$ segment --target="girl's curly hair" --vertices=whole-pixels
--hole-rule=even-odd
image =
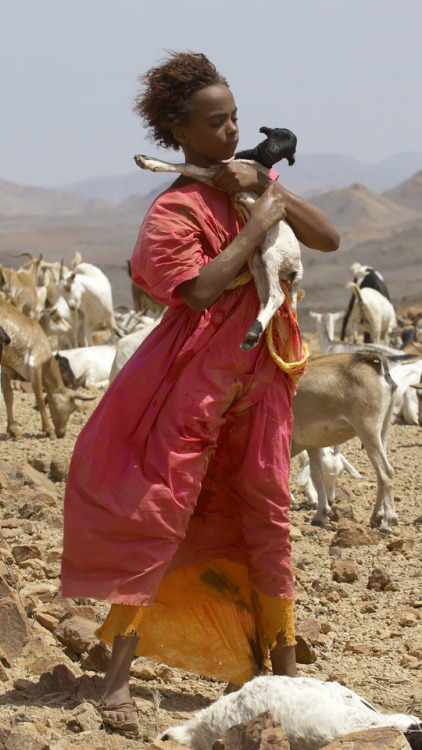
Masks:
[[[220,84],[228,85],[227,81],[217,70],[204,54],[191,52],[181,53],[169,51],[168,56],[159,66],[152,68],[137,79],[143,88],[135,98],[134,111],[141,117],[149,131],[149,137],[160,145],[166,148],[172,147],[178,151],[180,145],[175,139],[172,133],[172,128],[178,124],[186,124],[190,113],[192,109],[191,98],[196,92],[211,85]]]

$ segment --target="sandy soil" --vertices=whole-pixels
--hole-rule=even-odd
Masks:
[[[296,482],[297,458],[292,461],[292,485],[297,501],[291,512],[296,590],[296,623],[316,618],[321,632],[313,645],[316,661],[298,666],[300,674],[324,679],[334,679],[352,688],[386,712],[409,711],[422,716],[422,552],[421,449],[422,433],[420,427],[394,425],[390,428],[388,454],[396,472],[394,495],[400,522],[393,536],[378,536],[377,544],[342,549],[342,558],[357,563],[358,579],[350,583],[333,581],[333,557],[329,549],[339,523],[333,520],[325,530],[310,525],[313,512],[304,507],[304,497]],[[109,734],[95,724],[95,718],[81,727],[75,719],[80,701],[78,695],[37,689],[45,680],[45,675],[34,674],[30,660],[20,659],[8,666],[0,686],[0,724],[36,730],[51,750],[63,750],[68,747],[115,748],[146,747],[157,732],[189,716],[191,712],[207,705],[224,691],[226,685],[203,679],[186,672],[141,660],[135,666],[143,678],[132,676],[131,689],[141,713],[141,738],[136,741]],[[15,395],[15,413],[24,433],[19,441],[6,438],[4,406],[0,413],[0,458],[12,462],[42,460],[47,466],[53,458],[69,459],[77,435],[101,394],[92,402],[85,402],[70,420],[66,437],[60,440],[43,438],[32,394],[16,390]],[[361,473],[362,479],[353,479],[343,473],[338,481],[337,516],[350,517],[357,523],[368,524],[375,497],[375,471],[357,440],[352,440],[343,447],[344,454]],[[48,541],[49,546],[59,547],[61,543],[60,521],[54,529],[41,519],[32,531],[32,540]],[[374,567],[382,568],[392,579],[386,590],[368,590],[368,577]],[[34,622],[34,639],[43,639],[48,652],[54,637],[38,623]],[[8,497],[6,518],[15,515],[19,506],[19,498]],[[63,658],[79,680],[83,672],[80,662],[70,662],[64,651]],[[64,482],[56,482],[59,513],[63,502]],[[104,605],[89,601],[94,607],[98,621],[104,616]],[[88,671],[93,683],[102,676]],[[59,583],[54,577],[49,583]],[[57,641],[54,648],[62,648]]]

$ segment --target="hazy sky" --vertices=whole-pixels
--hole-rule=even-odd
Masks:
[[[166,49],[203,51],[229,80],[239,111],[242,148],[253,146],[263,137],[257,132],[261,125],[288,127],[299,137],[297,154],[332,153],[348,155],[366,162],[377,162],[400,152],[422,151],[422,0],[194,0],[0,0],[0,93],[1,99],[0,178],[27,185],[58,186],[98,175],[126,174],[136,169],[131,156],[139,152],[176,160],[174,152],[159,150],[146,140],[141,121],[132,113],[132,101],[137,89],[137,77],[164,56]]]

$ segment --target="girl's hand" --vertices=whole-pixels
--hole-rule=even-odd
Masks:
[[[273,181],[271,181],[261,196],[253,202],[239,198],[238,202],[241,207],[248,215],[248,222],[255,221],[261,226],[263,231],[266,232],[275,224],[285,218],[286,214],[283,192],[280,185]]]
[[[251,165],[234,160],[224,165],[217,173],[213,180],[214,186],[231,195],[243,192],[252,191],[260,195],[271,180],[264,174]]]

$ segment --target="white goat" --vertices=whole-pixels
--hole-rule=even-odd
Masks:
[[[349,282],[345,287],[352,290],[356,298],[358,303],[352,314],[353,326],[354,324],[353,339],[356,343],[358,326],[364,331],[370,333],[373,344],[379,344],[382,338],[387,346],[390,344],[391,335],[397,328],[397,320],[393,306],[390,301],[379,292],[377,290],[367,287],[361,289],[357,283]],[[400,347],[401,341],[398,344]]]
[[[57,291],[66,301],[71,311],[73,332],[74,346],[78,345],[77,336],[79,329],[81,329],[82,346],[91,346],[93,342],[92,333],[99,325],[114,331],[115,326],[112,297],[112,291],[110,282],[104,273],[97,267],[89,263],[81,262],[61,281],[57,285]]]
[[[346,353],[350,353],[358,351],[370,351],[381,354],[391,360],[405,360],[409,356],[404,352],[398,351],[397,349],[380,344],[368,343],[353,343],[341,340],[334,340],[334,330],[336,321],[342,317],[342,313],[320,312],[309,311],[309,315],[315,320],[320,344],[320,354]]]
[[[74,349],[65,349],[60,355],[61,360],[67,361],[69,367],[79,387],[88,387],[107,388],[110,381],[110,373],[116,352],[116,345],[112,344],[83,347],[79,347]]]
[[[245,684],[239,691],[224,695],[210,706],[200,711],[186,723],[168,729],[159,736],[160,741],[172,741],[194,750],[209,750],[217,739],[223,738],[231,727],[253,719],[265,711],[271,711],[275,720],[282,726],[286,734],[291,750],[317,750],[352,732],[379,727],[392,727],[402,732],[414,750],[422,748],[422,727],[420,718],[409,714],[384,714],[378,711],[353,691],[335,682],[323,682],[310,677],[260,676]]]
[[[307,370],[300,380],[297,392],[292,402],[294,421],[291,455],[295,456],[306,449],[310,457],[312,479],[318,490],[318,509],[312,521],[312,525],[324,525],[327,519],[327,501],[323,478],[320,449],[327,446],[338,445],[356,436],[360,439],[377,473],[377,494],[375,506],[371,518],[371,525],[387,533],[392,533],[392,526],[398,523],[392,492],[392,480],[394,472],[387,459],[386,450],[387,437],[396,385],[391,378],[385,358],[372,352],[360,351],[349,354],[333,354],[310,358]]]
[[[326,498],[328,505],[325,509],[325,515],[330,515],[330,507],[333,503],[335,499],[335,494],[337,479],[344,470],[351,476],[355,478],[361,478],[361,475],[345,457],[339,450],[338,446],[320,448],[319,461],[323,471],[323,480]],[[308,507],[313,508],[318,508],[318,495],[323,493],[321,490],[318,492],[312,479],[312,470],[311,461],[307,451],[303,451],[298,454],[301,470],[297,478],[298,485],[301,485],[307,500]],[[314,469],[314,474],[318,473]]]
[[[417,392],[413,386],[420,383],[422,375],[422,360],[418,361],[404,364],[399,364],[391,368],[390,373],[393,379],[398,385],[394,398],[391,422],[412,425],[420,425],[419,410],[419,401]]]
[[[296,310],[300,285],[303,275],[299,243],[293,231],[285,221],[281,221],[268,231],[259,251],[254,253],[251,270],[256,286],[260,302],[260,308],[257,318],[247,333],[245,339],[241,344],[241,349],[248,350],[257,344],[261,335],[268,325],[272,317],[284,302],[286,296],[280,284],[280,279],[290,282],[291,310]],[[156,172],[177,172],[211,186],[215,175],[221,167],[203,168],[189,164],[172,164],[137,154],[134,159],[139,167]],[[270,171],[257,162],[247,159],[238,159],[240,163],[252,164],[257,169],[268,176]],[[252,204],[258,196],[251,192],[239,194],[246,203]]]

